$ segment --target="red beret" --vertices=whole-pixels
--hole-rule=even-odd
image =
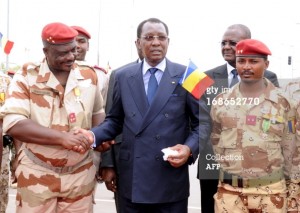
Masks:
[[[42,33],[42,40],[46,41],[51,44],[65,44],[73,41],[74,39],[78,34],[78,32],[72,28],[62,23],[57,22],[48,24],[43,28]]]
[[[79,26],[70,26],[78,32],[78,33],[83,35],[89,39],[91,39],[91,35],[83,28]]]
[[[244,39],[246,40],[242,40],[236,44],[236,56],[262,56],[264,57],[268,55],[271,55],[271,51],[269,49],[265,44],[260,41],[253,39]]]

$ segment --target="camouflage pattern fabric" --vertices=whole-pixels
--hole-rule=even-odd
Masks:
[[[16,171],[16,175],[18,179],[17,184],[17,196],[16,198],[17,212],[37,212],[35,213],[44,212],[85,212],[89,213],[93,212],[93,193],[96,181],[95,180],[95,174],[96,170],[92,160],[92,151],[88,152],[90,153],[83,165],[73,170],[72,172],[60,174],[36,164],[30,160],[21,147],[19,154],[19,163]]]
[[[6,148],[3,148],[2,158],[2,162],[0,174],[0,213],[5,213],[8,202],[9,181],[9,147],[4,147]],[[0,105],[1,107],[4,103],[6,98],[6,92],[9,85],[11,81],[11,78],[7,75],[6,75],[1,72],[0,73]]]
[[[300,100],[300,80],[296,81],[290,82],[286,85],[285,90],[285,92],[289,98],[289,99],[293,99],[294,101],[299,102]]]
[[[232,201],[232,197],[228,191],[234,193],[235,199],[242,194],[246,196],[251,200],[251,196],[260,196],[264,203],[268,203],[271,198],[272,200],[274,195],[284,198],[283,203],[279,209],[270,210],[271,206],[267,206],[268,212],[286,212],[286,183],[284,178],[274,182],[271,181],[272,175],[278,171],[284,171],[286,175],[290,175],[292,164],[292,157],[295,147],[295,135],[288,127],[289,118],[295,116],[295,112],[281,89],[275,88],[269,80],[264,79],[267,86],[264,93],[259,96],[255,101],[244,97],[239,90],[239,83],[230,90],[217,96],[214,105],[212,105],[211,115],[213,123],[213,128],[211,136],[211,140],[217,162],[220,163],[221,169],[226,172],[240,177],[246,180],[248,179],[252,180],[270,177],[270,184],[266,184],[249,187],[234,187],[228,184],[222,183],[219,186],[219,192],[215,195],[216,208],[216,212],[223,212],[218,207],[220,200],[216,199],[222,197],[222,202],[227,203]],[[220,194],[220,190],[226,192],[224,196]],[[259,212],[264,212],[260,206],[256,208],[260,208]],[[243,208],[250,210],[247,206],[243,205]],[[245,211],[236,211],[240,213]],[[228,208],[229,212],[233,212]],[[227,196],[229,200],[226,200]]]
[[[286,213],[286,193],[280,194],[268,194],[270,195],[262,194],[245,194],[238,192],[233,191],[224,189],[223,187],[219,187],[218,192],[214,195],[215,203],[215,212],[242,213]]]
[[[300,131],[293,129],[296,133],[296,148],[293,157],[292,165],[291,178],[292,179],[287,182],[288,192],[288,200],[287,205],[288,211],[286,212],[293,213],[300,213],[300,158]],[[290,123],[293,124],[300,120],[300,80],[288,83],[285,89],[285,91],[294,106],[296,111],[296,115],[295,117],[290,119]]]
[[[102,68],[97,66],[93,66],[93,70],[94,69],[96,73],[98,78],[100,91],[104,101],[104,107],[105,109],[105,104],[106,102],[108,89],[109,79],[110,76],[108,72],[107,74],[103,67]],[[91,67],[90,66],[86,61],[77,61],[75,62],[79,65],[78,66],[83,68],[87,66],[87,67]]]
[[[8,203],[9,182],[9,148],[7,147],[5,148],[3,148],[3,152],[1,169],[0,178],[0,213],[5,213]]]
[[[87,66],[79,67],[75,64],[70,72],[65,89],[59,82],[50,70],[45,60],[40,65],[32,64],[25,64],[20,71],[16,73],[9,89],[6,102],[2,108],[2,112],[5,116],[3,121],[4,133],[16,123],[21,120],[29,118],[43,126],[61,131],[70,131],[78,127],[86,129],[90,129],[92,124],[92,116],[95,114],[104,113],[103,102],[103,98],[100,92],[100,87],[96,73],[92,68]],[[42,145],[30,143],[23,141],[22,147],[19,152],[18,162],[18,166],[16,170],[17,182],[17,212],[52,212],[51,208],[57,208],[57,212],[65,212],[67,207],[69,212],[92,212],[92,194],[95,183],[95,167],[93,163],[92,153],[88,152],[81,154],[64,148],[60,146],[50,145]],[[52,167],[74,167],[73,171],[66,173],[58,173],[35,163],[25,154],[24,149],[26,149],[33,153],[35,157]]]

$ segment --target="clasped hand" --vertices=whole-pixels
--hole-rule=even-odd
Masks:
[[[63,139],[62,146],[66,148],[67,149],[83,154],[93,147],[92,147],[94,142],[94,138],[93,134],[89,131],[84,129],[76,129],[69,132],[65,132],[64,138]],[[110,141],[109,142],[105,142],[96,148],[97,151],[103,152],[109,149],[112,143],[114,142]]]

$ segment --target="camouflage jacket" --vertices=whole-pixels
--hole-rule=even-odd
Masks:
[[[293,131],[287,127],[291,119],[295,116],[295,112],[281,89],[274,87],[270,81],[265,79],[267,86],[265,92],[253,100],[243,97],[239,89],[239,83],[230,90],[217,96],[211,110],[211,115],[213,123],[213,128],[211,136],[211,140],[217,160],[220,164],[222,169],[226,172],[250,179],[267,176],[274,171],[285,169],[285,174],[288,175],[291,169],[292,155],[295,144],[295,136]]]
[[[19,121],[25,119],[31,119],[42,126],[61,131],[69,131],[77,127],[90,129],[92,125],[92,116],[95,114],[104,113],[103,102],[103,98],[100,92],[99,84],[97,76],[94,70],[88,67],[79,67],[75,64],[70,72],[65,89],[59,82],[55,76],[50,70],[45,59],[40,65],[30,64],[24,65],[22,69],[15,74],[13,80],[9,89],[6,101],[1,111],[4,116],[3,131],[5,132]],[[40,145],[23,141],[25,146],[33,152],[40,159],[54,166],[72,166],[83,160],[89,152],[83,155],[71,150],[68,150],[61,146],[47,145]]]

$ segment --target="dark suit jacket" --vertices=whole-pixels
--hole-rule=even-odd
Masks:
[[[122,135],[118,135],[115,139],[115,143],[110,149],[105,152],[101,154],[101,162],[100,167],[114,167],[117,173],[118,173],[118,162],[117,164],[119,154],[120,144],[122,140]],[[138,60],[135,61],[127,64],[117,69],[112,71],[110,76],[108,89],[107,93],[107,97],[105,111],[107,115],[112,107],[113,97],[113,90],[115,82],[115,75],[118,71],[123,69],[128,66],[135,64],[136,64],[140,61]]]
[[[213,168],[212,164],[215,164],[216,162],[212,160],[207,160],[207,157],[213,156],[213,152],[211,144],[209,140],[208,140],[204,149],[200,153],[200,154],[198,162],[199,166],[198,173],[198,177],[202,178],[203,179],[218,179],[219,177],[219,170],[215,167]],[[206,92],[202,97],[207,104],[209,98],[210,102],[220,93],[221,93],[223,88],[228,88],[228,77],[227,64],[223,65],[219,66],[205,72],[208,76],[214,79],[214,84],[211,86],[214,88],[218,88],[217,93],[211,92],[213,93],[208,93],[206,90]],[[264,77],[268,78],[276,87],[279,87],[278,79],[276,74],[270,71],[266,70],[264,74]],[[211,108],[211,105],[208,105],[209,108]],[[211,168],[211,170],[209,169],[208,168]],[[208,166],[209,163],[209,167]]]
[[[178,168],[172,167],[167,161],[163,161],[163,154],[161,149],[179,144],[184,144],[190,147],[195,160],[199,152],[199,132],[210,132],[210,119],[208,110],[204,102],[197,100],[180,85],[178,83],[186,68],[185,66],[171,62],[167,59],[166,67],[159,85],[158,89],[151,106],[149,106],[146,96],[142,73],[142,69],[143,63],[128,66],[116,73],[115,80],[113,100],[113,106],[103,123],[92,129],[95,135],[97,146],[103,141],[115,138],[122,130],[122,141],[120,149],[119,162],[120,178],[120,194],[133,202],[142,203],[158,203],[175,202],[189,197],[189,182],[188,163]],[[199,123],[204,123],[200,127]],[[199,117],[200,112],[202,116]]]

